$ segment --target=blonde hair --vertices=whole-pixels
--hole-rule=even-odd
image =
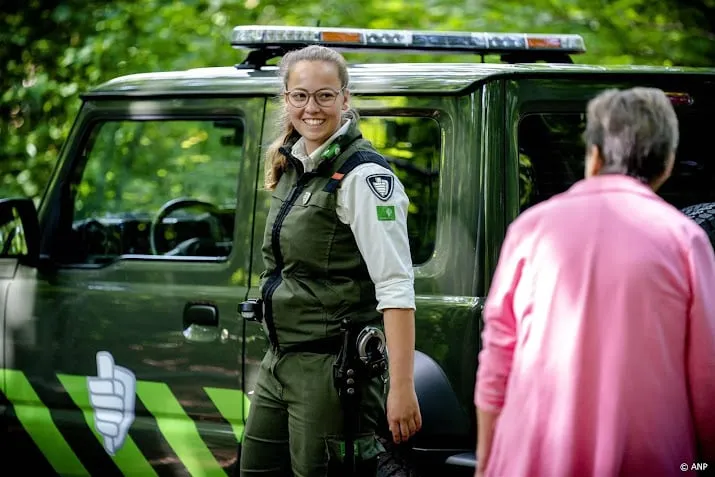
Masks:
[[[283,56],[279,64],[279,73],[283,81],[281,94],[285,91],[291,71],[296,64],[301,61],[320,61],[334,64],[337,68],[342,89],[347,88],[349,81],[349,75],[346,62],[342,55],[329,48],[317,45],[312,45],[301,49],[292,51]],[[284,101],[281,102],[281,111],[277,123],[277,127],[280,131],[279,135],[268,147],[266,153],[266,163],[264,185],[267,190],[274,190],[287,166],[287,161],[284,155],[280,152],[280,148],[287,143],[298,134],[295,130],[288,115]],[[357,118],[357,114],[353,111],[349,111],[353,117]]]

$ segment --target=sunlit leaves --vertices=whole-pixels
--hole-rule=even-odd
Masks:
[[[241,149],[221,142],[224,131],[214,127],[212,122],[184,121],[149,121],[143,122],[123,121],[105,123],[101,125],[92,146],[87,152],[88,162],[77,190],[78,194],[75,209],[77,217],[89,217],[144,213],[153,214],[165,203],[171,199],[184,195],[221,205],[235,196],[237,171],[240,165]]]
[[[26,255],[28,252],[24,233],[24,229],[18,215],[17,211],[13,208],[13,214],[15,218],[4,225],[0,226],[0,249],[5,257],[10,256],[19,256]]]
[[[644,0],[535,0],[527,3],[510,0],[368,0],[354,3],[335,0],[305,0],[297,9],[294,0],[197,0],[171,1],[158,0],[105,2],[72,0],[52,3],[33,0],[9,10],[0,17],[0,58],[4,68],[0,80],[0,196],[21,195],[38,197],[47,183],[58,152],[68,134],[79,105],[79,94],[99,83],[129,73],[235,64],[246,54],[232,49],[228,43],[231,28],[237,24],[312,25],[355,27],[457,30],[468,31],[517,31],[578,33],[584,36],[589,51],[575,61],[604,64],[709,65],[715,55],[715,37],[703,9],[715,10],[715,0],[703,0],[701,11],[670,0],[651,2]],[[356,61],[395,61],[395,54],[368,54],[349,55]],[[423,55],[409,57],[408,61],[454,61],[454,56]],[[473,57],[460,57],[460,61],[471,61]]]

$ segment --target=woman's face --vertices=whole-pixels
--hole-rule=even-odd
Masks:
[[[321,61],[300,61],[293,66],[287,79],[285,101],[290,120],[293,126],[304,139],[306,147],[306,151],[310,154],[334,133],[341,125],[342,112],[348,108],[349,92],[342,89],[337,66],[333,63]]]

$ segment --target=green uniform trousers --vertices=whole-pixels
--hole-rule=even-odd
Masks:
[[[242,477],[287,477],[327,477],[329,463],[341,462],[344,451],[343,426],[343,412],[333,378],[333,365],[337,356],[302,352],[289,353],[279,357],[269,350],[262,360],[242,442],[240,472]],[[385,408],[386,383],[380,376],[364,384],[361,389],[360,417],[355,440],[356,461],[374,459],[384,448],[377,439],[376,432],[379,428],[386,427]]]

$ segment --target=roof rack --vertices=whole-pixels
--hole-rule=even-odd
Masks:
[[[277,26],[252,25],[234,27],[230,43],[234,48],[251,50],[238,68],[260,69],[271,59],[281,56],[289,51],[315,44],[340,49],[383,51],[471,53],[481,55],[483,61],[486,54],[499,54],[504,62],[529,62],[544,61],[562,63],[573,63],[569,55],[583,53],[586,49],[582,36],[573,34],[548,34],[428,31],[345,28]]]

